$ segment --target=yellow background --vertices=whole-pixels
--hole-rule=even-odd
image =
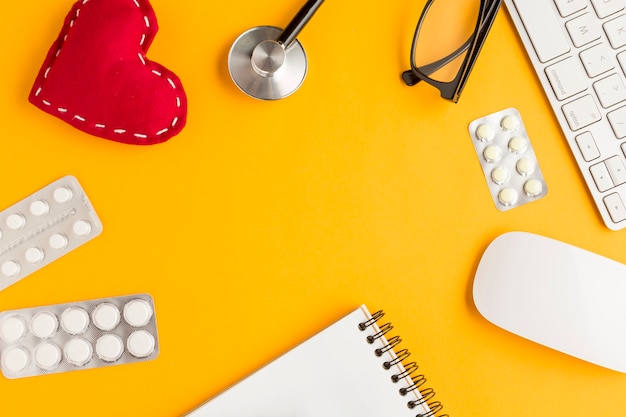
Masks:
[[[410,41],[424,1],[406,0],[391,2],[328,0],[299,36],[309,58],[309,72],[303,85],[292,97],[274,102],[257,101],[241,93],[229,79],[226,63],[229,46],[242,31],[258,25],[285,26],[304,2],[243,0],[231,2],[152,0],[161,28],[147,56],[175,71],[183,81],[189,100],[188,126],[169,142],[151,147],[132,147],[89,136],[28,104],[28,93],[46,53],[72,4],[70,0],[7,1],[3,8],[0,42],[2,93],[0,97],[1,142],[0,207],[9,206],[65,174],[77,176],[105,226],[102,236],[0,293],[0,310],[147,292],[155,298],[161,352],[156,361],[16,380],[0,379],[0,415],[179,416],[365,302],[371,310],[384,309],[390,321],[451,416],[619,416],[626,408],[626,376],[552,351],[496,328],[478,314],[470,294],[476,265],[488,242],[506,231],[521,230],[559,239],[626,263],[626,232],[610,232],[602,223],[508,16],[503,6],[458,105],[446,101],[428,84],[407,88],[398,77],[407,66]],[[493,205],[466,127],[473,119],[513,106],[520,110],[549,188],[548,197],[503,213]]]

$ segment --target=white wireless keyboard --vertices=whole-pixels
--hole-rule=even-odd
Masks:
[[[625,0],[505,0],[507,7],[571,149],[604,222],[609,229],[618,230],[626,228],[626,13]]]

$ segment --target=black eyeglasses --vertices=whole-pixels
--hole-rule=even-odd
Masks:
[[[458,100],[503,0],[428,0],[419,19],[413,38],[410,57],[411,69],[402,73],[402,79],[408,86],[412,86],[423,80],[441,91],[441,96],[456,103]]]

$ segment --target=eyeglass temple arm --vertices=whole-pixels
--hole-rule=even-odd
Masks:
[[[447,56],[429,64],[419,67],[419,69],[423,74],[429,75],[451,62],[467,50],[472,43],[472,37],[471,37],[466,41],[456,50]],[[402,72],[402,77],[403,81],[409,86],[412,86],[416,84],[421,80],[414,74],[413,69]]]
[[[473,47],[468,58],[470,63],[466,68],[457,86],[457,90],[455,91],[456,101],[460,93],[463,88],[481,50],[485,40],[494,22],[497,13],[503,0],[496,0],[490,7],[487,12],[485,23],[487,24],[481,26],[476,37],[476,43],[477,47]]]

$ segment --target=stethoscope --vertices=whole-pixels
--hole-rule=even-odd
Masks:
[[[250,29],[239,36],[232,45],[228,59],[228,66],[231,77],[237,86],[245,93],[255,98],[265,100],[277,100],[288,96],[297,90],[304,80],[307,72],[307,60],[305,52],[297,37],[300,32],[325,0],[308,0],[284,30],[271,26],[261,26]]]

